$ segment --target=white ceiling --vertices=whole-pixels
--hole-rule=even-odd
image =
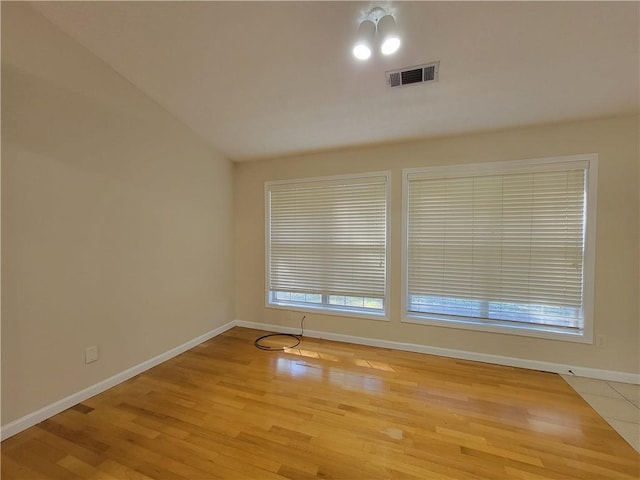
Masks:
[[[91,2],[39,2],[34,7],[231,159],[240,161],[352,146],[548,122],[639,112],[639,3],[587,2],[391,2]],[[355,61],[350,52],[360,18],[368,9],[380,5],[393,9],[404,42],[398,54],[386,59],[376,52],[368,62]],[[440,82],[393,89],[386,87],[385,71],[440,60]]]

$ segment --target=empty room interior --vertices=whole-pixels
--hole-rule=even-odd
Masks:
[[[640,478],[640,2],[155,2],[1,2],[1,25],[1,465],[1,479],[575,479],[636,479]]]

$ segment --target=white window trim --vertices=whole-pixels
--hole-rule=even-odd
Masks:
[[[380,171],[355,174],[348,174],[269,181],[264,183],[264,229],[265,258],[264,295],[265,308],[346,317],[352,317],[383,321],[390,321],[391,304],[390,300],[389,263],[391,248],[390,216],[391,198],[390,192],[391,188],[391,171]],[[385,278],[384,311],[380,313],[356,311],[349,309],[342,309],[338,306],[334,307],[302,305],[279,304],[270,302],[269,280],[270,276],[270,215],[269,192],[271,187],[279,185],[286,185],[368,178],[369,177],[385,177],[386,227],[385,270]]]
[[[402,169],[402,298],[401,302],[402,314],[401,322],[434,326],[532,337],[593,344],[593,316],[595,269],[597,177],[598,154],[581,154],[577,155],[506,161]],[[584,262],[584,325],[582,330],[574,332],[543,325],[507,323],[496,321],[490,321],[467,317],[453,318],[435,314],[418,314],[408,311],[408,178],[410,174],[428,172],[436,176],[444,177],[461,173],[478,173],[513,172],[525,170],[530,166],[535,165],[554,164],[561,162],[588,162],[587,177],[586,214]]]

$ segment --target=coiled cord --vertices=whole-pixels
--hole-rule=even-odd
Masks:
[[[303,337],[304,333],[304,321],[307,316],[303,316],[301,320],[301,326],[300,324],[301,332],[299,335],[294,334],[282,333],[277,333],[269,334],[262,336],[258,338],[254,341],[254,346],[260,350],[269,351],[284,351],[288,349],[294,348],[299,345]],[[277,336],[284,337],[290,337],[296,340],[296,342],[294,345],[282,347],[273,347],[264,345],[260,343],[261,340]]]

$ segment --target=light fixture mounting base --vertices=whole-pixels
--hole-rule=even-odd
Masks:
[[[387,15],[387,12],[381,7],[374,7],[369,11],[368,15],[368,19],[377,24],[380,19],[386,15]]]

